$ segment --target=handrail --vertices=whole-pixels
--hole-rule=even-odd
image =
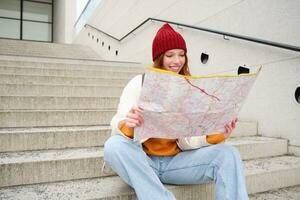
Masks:
[[[114,39],[120,42],[126,38],[136,30],[142,26],[149,21],[155,21],[167,23],[175,25],[189,28],[198,30],[212,33],[220,35],[223,35],[223,38],[227,36],[239,39],[253,42],[276,47],[294,51],[300,52],[300,47],[287,44],[270,41],[241,35],[227,32],[210,29],[201,27],[198,27],[190,25],[179,23],[171,21],[153,18],[148,18],[145,20],[128,33],[119,39],[103,31],[102,31],[95,27],[91,25],[86,23],[84,27],[90,27]]]

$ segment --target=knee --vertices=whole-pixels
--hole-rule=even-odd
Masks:
[[[220,150],[221,155],[222,153],[222,157],[226,158],[230,158],[236,160],[240,160],[241,158],[240,159],[240,154],[237,148],[231,145],[225,144],[219,144],[218,147]]]
[[[109,158],[111,158],[119,154],[119,152],[125,151],[123,143],[126,138],[122,137],[124,136],[117,135],[113,135],[105,142],[104,147],[104,157],[106,161]]]

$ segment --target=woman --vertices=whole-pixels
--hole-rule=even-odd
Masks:
[[[166,200],[175,199],[174,195],[164,187],[163,183],[170,184],[200,184],[213,180],[215,183],[215,191],[217,200],[247,200],[248,196],[246,191],[241,159],[239,153],[234,147],[224,144],[219,144],[229,137],[235,127],[237,120],[235,120],[225,126],[225,133],[217,133],[207,136],[200,136],[187,138],[173,139],[150,138],[142,144],[132,141],[134,128],[140,126],[144,121],[142,115],[143,110],[137,107],[137,103],[143,82],[142,74],[131,79],[124,89],[120,99],[117,113],[113,118],[111,122],[112,132],[112,136],[106,141],[104,149],[104,158],[107,164],[128,184],[133,187],[137,195],[138,199],[143,200],[153,199]],[[168,24],[164,24],[157,33],[152,44],[152,58],[154,62],[154,67],[160,68],[184,75],[190,75],[188,64],[187,51],[186,44],[182,36],[177,32]]]

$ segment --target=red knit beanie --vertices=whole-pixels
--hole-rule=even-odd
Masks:
[[[186,44],[184,38],[179,34],[181,33],[176,32],[170,25],[166,23],[159,29],[153,41],[152,46],[152,57],[153,61],[159,56],[163,53],[169,50],[174,49],[183,49],[186,53],[187,51]]]

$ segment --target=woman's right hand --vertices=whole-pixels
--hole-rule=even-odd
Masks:
[[[138,107],[133,107],[133,109],[132,107],[128,113],[127,112],[125,123],[127,127],[135,128],[136,127],[141,126],[142,123],[144,123],[144,120],[141,114],[143,111],[144,110]]]

